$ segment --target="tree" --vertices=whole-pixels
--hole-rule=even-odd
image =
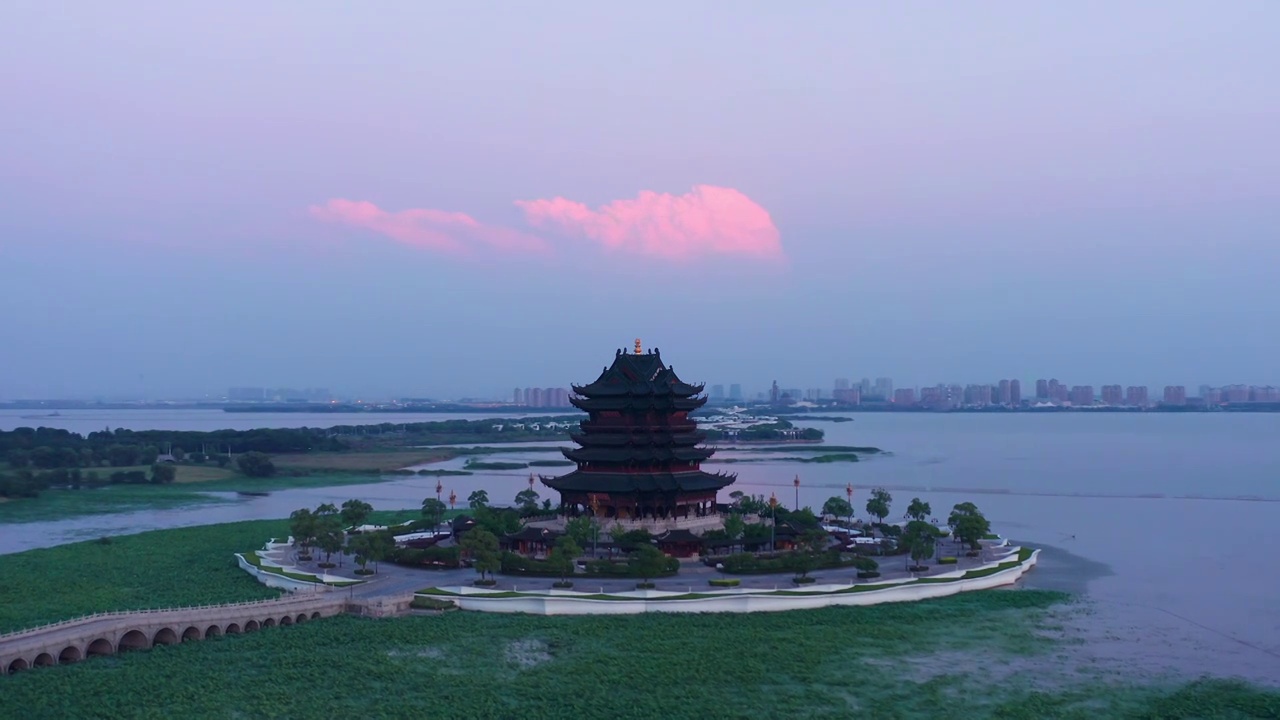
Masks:
[[[549,558],[552,565],[560,575],[561,582],[568,582],[568,577],[573,574],[575,561],[583,552],[582,548],[570,537],[566,535],[556,541]]]
[[[174,465],[165,463],[151,465],[151,483],[156,484],[167,484],[172,483],[176,479],[177,469]]]
[[[972,502],[966,502],[955,505],[948,519],[948,523],[957,541],[967,545],[972,550],[976,551],[980,549],[980,541],[990,533],[990,523]]]
[[[347,550],[354,555],[357,562],[361,567],[361,573],[367,573],[367,562],[374,562],[376,571],[376,564],[386,558],[394,547],[394,540],[388,533],[380,532],[355,534],[348,543]]]
[[[628,557],[628,565],[634,575],[641,577],[646,585],[652,578],[662,573],[668,567],[668,557],[653,545],[646,544],[638,546]]]
[[[338,516],[330,514],[321,516],[316,520],[315,541],[317,547],[325,553],[325,563],[329,565],[332,554],[338,552],[342,549],[345,537],[341,520]]]
[[[301,508],[291,513],[289,520],[289,526],[294,542],[304,554],[311,543],[316,533],[317,521],[315,516],[309,508]]]
[[[433,519],[433,527],[439,525],[442,517],[447,508],[444,502],[436,498],[426,498],[422,503],[422,512],[423,516]]]
[[[468,505],[473,510],[477,510],[488,506],[489,502],[489,498],[486,491],[482,489],[471,492],[468,498]]]
[[[214,457],[215,461],[219,468],[225,468],[230,462],[230,458],[225,455],[219,454]]]
[[[31,462],[31,455],[28,451],[19,449],[8,452],[8,461],[11,467],[18,469],[27,467]]]
[[[727,538],[731,540],[735,540],[742,536],[745,530],[745,522],[739,514],[735,513],[731,513],[725,518],[724,529]]]
[[[537,505],[540,498],[539,494],[535,491],[531,489],[525,489],[516,494],[515,501],[525,513],[532,513],[537,511]]]
[[[460,543],[460,548],[472,558],[473,566],[479,573],[482,581],[486,579],[486,575],[499,569],[500,561],[498,539],[494,534],[480,527],[475,527],[468,531],[463,537]]]
[[[891,494],[883,488],[877,488],[872,491],[866,505],[866,510],[869,515],[877,518],[879,523],[883,524],[884,518],[888,516],[890,512],[890,504],[892,500]]]
[[[364,524],[374,509],[370,504],[358,499],[351,499],[343,502],[340,513],[342,522],[345,527],[358,527]]]
[[[188,460],[195,464],[202,464],[206,462],[208,458],[206,454],[202,452],[193,452],[188,455]]]
[[[236,459],[237,466],[242,473],[250,477],[268,477],[274,475],[275,467],[267,454],[259,452],[251,451],[239,455]]]
[[[901,541],[909,553],[910,559],[916,566],[933,556],[937,537],[937,531],[932,525],[922,520],[911,520],[907,525],[903,532]]]
[[[912,499],[906,512],[906,517],[911,520],[924,521],[932,512],[929,503],[921,501],[918,497]]]
[[[583,515],[571,519],[567,521],[565,528],[566,537],[570,538],[580,547],[584,547],[591,542],[594,536],[594,525],[591,517]]]
[[[823,515],[835,517],[839,518],[852,516],[854,510],[848,500],[836,496],[832,496],[826,500],[822,508]]]

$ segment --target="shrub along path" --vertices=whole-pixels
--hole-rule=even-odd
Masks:
[[[332,575],[371,581],[350,590],[354,596],[394,595],[430,587],[469,585],[480,576],[472,569],[435,570],[400,566],[389,562],[380,563],[372,579],[354,575],[356,565],[349,556],[342,560],[343,567],[322,570],[318,565],[324,555],[314,552],[312,561],[298,562],[295,553],[289,553],[300,571],[315,574],[326,572]],[[851,567],[818,570],[809,574],[817,583],[838,584],[877,584],[889,581],[933,576],[944,573],[968,570],[993,560],[1001,554],[993,543],[985,543],[981,558],[966,558],[961,551],[957,564],[939,564],[936,559],[928,561],[929,571],[913,574],[906,570],[906,559],[901,555],[874,558],[879,562],[881,577],[859,581],[856,576],[857,570]],[[683,561],[678,575],[652,579],[656,589],[671,591],[706,591],[712,589],[711,579],[732,578],[739,580],[739,589],[793,589],[793,572],[762,574],[728,574],[697,561]],[[610,593],[634,590],[639,579],[596,576],[578,572],[571,577],[575,590]],[[491,590],[550,590],[558,578],[496,573],[497,584]],[[954,552],[955,548],[948,542],[946,549]]]

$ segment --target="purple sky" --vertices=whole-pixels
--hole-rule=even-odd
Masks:
[[[723,2],[209,3],[132,2],[60,4],[14,0],[0,7],[0,338],[0,397],[201,393],[236,385],[322,386],[362,393],[504,395],[511,386],[589,381],[617,348],[641,336],[692,381],[827,388],[834,377],[892,376],[899,385],[1056,376],[1067,383],[1277,383],[1280,245],[1280,5],[1273,2],[1006,2],[978,3]]]

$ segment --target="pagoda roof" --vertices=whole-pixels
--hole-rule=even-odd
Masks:
[[[622,447],[626,446],[637,447],[686,447],[696,445],[705,440],[705,433],[691,429],[687,431],[681,430],[674,432],[649,432],[645,431],[621,432],[570,433],[570,438],[576,443],[584,447]]]
[[[718,473],[714,474],[703,471],[635,473],[631,472],[602,472],[575,470],[565,475],[554,477],[542,477],[541,481],[548,487],[562,492],[569,491],[625,494],[629,493],[684,492],[718,490],[731,484],[737,479],[735,475]]]
[[[710,458],[714,450],[692,447],[663,447],[650,445],[645,446],[595,447],[585,447],[578,449],[561,449],[562,454],[568,459],[577,462],[597,462],[614,463],[666,461],[701,461]]]
[[[589,413],[596,411],[642,411],[653,410],[690,412],[703,406],[707,402],[707,398],[681,395],[672,395],[619,393],[615,395],[597,395],[589,397],[570,397],[570,403],[575,407]]]
[[[663,364],[659,350],[655,348],[646,353],[628,353],[618,349],[612,366],[606,367],[595,381],[585,386],[574,385],[573,389],[576,394],[589,398],[652,397],[690,398],[702,392],[704,385],[686,383],[680,380],[673,369]]]

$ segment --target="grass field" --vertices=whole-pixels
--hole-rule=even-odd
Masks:
[[[4,680],[0,717],[30,717],[34,708],[46,717],[195,718],[215,717],[682,718],[804,717],[809,718],[1096,718],[1277,717],[1280,696],[1235,683],[1208,680],[1184,685],[1148,684],[1121,676],[1052,674],[1063,663],[1063,643],[1037,633],[1051,607],[1065,600],[1061,594],[1039,591],[974,593],[919,603],[743,615],[669,615],[548,617],[457,612],[385,621],[343,617],[21,673]]]
[[[281,470],[332,471],[339,472],[383,472],[400,469],[414,465],[446,460],[456,457],[456,453],[444,448],[426,448],[426,449],[381,451],[373,452],[283,454],[271,456],[273,463]]]
[[[227,479],[238,476],[237,472],[230,468],[219,468],[216,463],[203,465],[183,464],[175,464],[176,474],[174,482],[178,484],[197,483]],[[127,467],[109,467],[84,469],[85,471],[97,473],[100,478],[105,479],[115,472],[121,472],[140,471],[150,476],[152,466],[131,466]]]
[[[275,596],[279,593],[259,584],[237,566],[232,553],[259,548],[268,538],[288,534],[286,520],[245,522],[156,531],[112,538],[108,544],[91,541],[0,556],[0,633],[101,611],[239,601]]]

